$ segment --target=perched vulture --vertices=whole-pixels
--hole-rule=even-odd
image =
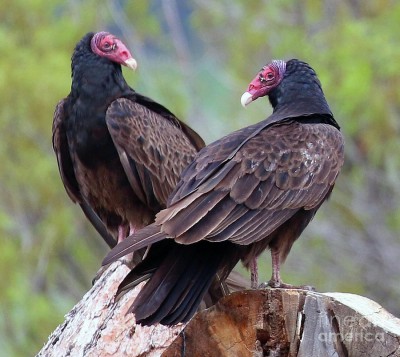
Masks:
[[[121,64],[135,70],[136,62],[123,42],[108,32],[87,33],[76,46],[72,58],[72,82],[70,94],[58,103],[54,114],[53,125],[53,147],[56,154],[61,178],[68,194],[72,201],[79,204],[87,217],[109,246],[114,246],[128,235],[153,222],[157,212],[166,207],[167,198],[175,187],[182,171],[192,160],[197,152],[204,146],[204,142],[197,133],[175,117],[168,109],[148,98],[134,91],[126,82],[122,73]]]
[[[320,83],[315,72],[307,63],[294,59],[287,61],[275,60],[261,69],[242,97],[242,103],[246,104],[267,94],[273,109],[272,115],[259,123],[239,130],[202,149],[191,164],[182,173],[179,183],[169,199],[167,208],[158,213],[155,222],[127,238],[112,250],[104,260],[105,265],[128,253],[147,246],[164,244],[164,254],[152,254],[152,247],[147,257],[127,275],[128,285],[150,277],[129,310],[135,313],[137,323],[148,325],[159,322],[168,325],[188,321],[194,314],[199,303],[216,275],[223,280],[240,259],[247,266],[268,247],[272,251],[272,278],[269,283],[273,287],[290,287],[282,283],[279,272],[280,263],[285,260],[294,242],[300,235],[325,200],[329,197],[344,160],[344,141],[324,96]],[[120,290],[126,289],[126,282],[121,282]]]

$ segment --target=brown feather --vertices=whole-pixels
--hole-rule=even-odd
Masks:
[[[181,172],[192,160],[196,152],[189,139],[183,134],[181,129],[162,117],[139,104],[125,98],[121,98],[113,102],[107,110],[106,121],[112,138],[119,154],[126,157],[124,168],[133,187],[141,188],[144,192],[146,204],[165,203],[169,195],[175,187]],[[134,169],[135,174],[131,173]]]
[[[188,229],[179,235],[175,239],[176,242],[184,244],[192,244],[202,239],[200,238],[213,234],[216,228],[218,228],[220,225],[231,213],[235,208],[236,204],[226,196],[218,202],[215,206],[208,210],[206,215],[200,220],[195,224],[194,224]]]
[[[71,157],[68,147],[67,138],[65,131],[64,122],[65,113],[64,109],[67,99],[61,99],[58,103],[55,109],[53,120],[52,133],[52,140],[53,148],[55,152],[57,160],[60,175],[66,191],[71,200],[75,203],[80,203],[82,201],[79,189],[79,185],[76,180]]]

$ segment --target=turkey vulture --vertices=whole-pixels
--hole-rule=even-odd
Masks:
[[[287,61],[275,60],[261,69],[242,97],[243,105],[267,94],[273,109],[272,115],[260,122],[237,131],[203,148],[192,162],[183,172],[176,188],[169,198],[167,208],[157,214],[155,222],[127,238],[107,255],[103,263],[107,264],[130,252],[159,242],[166,246],[162,256],[150,253],[141,263],[130,272],[130,282],[144,280],[149,269],[154,272],[135,300],[129,311],[134,312],[138,323],[149,325],[159,322],[168,325],[188,321],[193,315],[199,302],[215,276],[223,280],[240,259],[247,266],[267,248],[271,249],[273,273],[269,285],[273,287],[292,287],[280,281],[279,266],[286,258],[293,244],[331,192],[344,160],[344,143],[342,135],[326,101],[319,81],[315,72],[307,63],[294,59]],[[122,281],[120,291],[127,285]]]
[[[128,234],[153,222],[156,213],[166,206],[167,198],[174,188],[183,169],[190,163],[197,152],[205,145],[199,135],[173,115],[168,109],[148,98],[134,91],[126,82],[122,73],[121,64],[135,70],[137,64],[127,48],[121,40],[107,32],[87,33],[77,44],[72,56],[72,82],[70,94],[58,103],[53,117],[53,147],[56,154],[61,178],[68,194],[72,201],[79,204],[87,217],[106,242],[112,248],[119,241],[123,240]]]

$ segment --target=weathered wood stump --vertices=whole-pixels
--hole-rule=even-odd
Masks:
[[[128,272],[128,268],[120,263],[114,263],[66,317],[66,321],[54,331],[38,356],[160,356],[168,357],[177,356],[306,356],[400,356],[400,320],[389,313],[376,303],[364,297],[351,294],[337,293],[319,293],[300,290],[275,289],[257,290],[248,290],[234,293],[220,300],[218,304],[211,308],[200,312],[185,326],[181,324],[172,328],[159,325],[148,327],[136,326],[133,314],[125,314],[141,286],[127,294],[114,305],[114,295],[119,283]]]

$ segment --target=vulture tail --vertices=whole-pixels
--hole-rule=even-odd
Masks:
[[[159,322],[165,325],[174,325],[180,322],[187,322],[196,312],[203,298],[218,274],[221,281],[225,280],[227,276],[239,260],[238,249],[228,242],[217,244],[203,241],[195,244],[187,245],[174,244],[165,254],[157,269],[153,271],[149,280],[135,300],[129,311],[135,314],[136,322],[145,325],[151,325]],[[141,270],[140,263],[131,273],[138,275],[137,270]]]

